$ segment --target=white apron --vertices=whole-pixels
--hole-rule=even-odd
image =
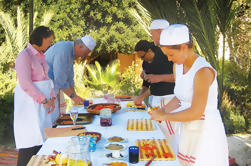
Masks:
[[[17,149],[23,148],[27,148],[39,145],[42,145],[45,140],[44,133],[44,128],[48,128],[52,127],[52,123],[51,116],[52,115],[48,114],[49,109],[45,109],[43,105],[44,104],[40,104],[35,101],[21,88],[19,84],[15,87],[14,94],[14,134],[16,146]],[[51,80],[47,80],[43,81],[33,82],[37,87],[46,97],[48,100],[50,97],[51,92],[53,85],[53,84]]]
[[[178,147],[180,135],[180,131],[181,123],[179,122],[163,121],[160,123],[158,123],[158,125],[162,132],[168,140],[175,154],[176,153],[178,152]],[[174,95],[157,96],[153,96],[152,94],[151,99],[148,100],[152,102],[150,103],[153,106],[151,107],[155,107],[157,106],[162,107],[171,101],[174,96]]]
[[[63,92],[61,91],[63,90],[59,90],[58,93],[58,95],[56,95],[55,105],[55,109],[51,114],[52,119],[52,123],[54,123],[58,118],[60,114],[65,114],[66,112],[66,105],[67,107]]]
[[[177,63],[175,67],[176,75],[176,82],[174,91],[175,95],[181,102],[181,107],[182,109],[191,107],[192,99],[193,101],[194,82],[194,78],[196,74],[200,69],[205,67],[213,69],[215,73],[215,78],[209,89],[206,107],[204,113],[199,120],[195,120],[187,122],[182,122],[182,127],[179,147],[179,151],[177,156],[182,166],[229,166],[228,159],[228,150],[227,141],[223,125],[219,111],[217,107],[218,100],[217,99],[218,94],[217,77],[217,73],[207,61],[203,57],[198,57],[192,66],[187,73],[183,74],[183,65],[177,65]]]

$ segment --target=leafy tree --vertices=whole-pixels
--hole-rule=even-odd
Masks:
[[[250,22],[251,14],[250,6],[248,6],[248,0],[247,1],[247,2],[243,1],[243,3],[236,1],[233,4],[234,8],[237,12],[231,24],[230,28],[227,33],[227,40],[230,50],[230,60],[238,64],[239,67],[243,69],[247,72],[251,70],[251,41],[250,42],[251,34],[250,32],[251,26]]]
[[[81,37],[86,34],[90,34],[97,41],[97,45],[95,50],[93,53],[95,56],[87,62],[87,64],[98,56],[103,55],[103,56],[112,55],[114,56],[117,52],[128,53],[132,52],[135,45],[138,40],[148,37],[144,30],[140,27],[137,21],[134,17],[129,14],[129,9],[134,8],[135,4],[135,0],[122,1],[120,0],[110,0],[106,1],[96,0],[91,1],[89,0],[74,0],[70,1],[58,0],[51,4],[55,14],[50,25],[55,31],[56,36],[58,40],[73,40],[77,38]]]

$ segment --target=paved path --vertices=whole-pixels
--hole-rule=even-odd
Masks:
[[[13,149],[5,148],[4,147],[0,147],[0,166],[16,166],[17,164],[17,152],[18,154],[17,150]]]

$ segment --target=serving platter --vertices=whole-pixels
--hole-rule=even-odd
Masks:
[[[101,138],[102,134],[101,136],[101,133],[97,132],[84,132],[77,135],[78,136],[85,136],[90,135],[92,137],[97,137],[96,143],[97,142],[99,142]]]
[[[97,103],[99,104],[94,104],[89,106],[86,108],[87,112],[91,113],[92,114],[100,114],[100,110],[104,109],[105,108],[111,109],[113,113],[114,113],[121,109],[121,106],[119,104],[111,103]]]

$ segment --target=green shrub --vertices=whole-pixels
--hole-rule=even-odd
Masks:
[[[84,75],[84,80],[91,89],[95,89],[97,91],[102,91],[106,90],[111,92],[115,94],[117,94],[119,89],[119,79],[120,73],[118,70],[119,62],[118,60],[114,60],[111,64],[109,64],[103,69],[98,61],[95,61],[95,65],[89,64],[90,65],[86,65],[87,71],[86,75]]]
[[[227,134],[233,134],[235,133],[246,132],[247,130],[246,124],[244,116],[239,113],[242,111],[240,111],[238,107],[237,107],[233,104],[232,103],[229,99],[229,98],[225,92],[223,95],[223,99],[221,108],[223,119],[225,125],[225,129]]]
[[[136,65],[133,63],[132,65],[128,67],[126,71],[121,75],[120,80],[120,94],[123,95],[137,95],[141,89],[142,85],[142,78],[141,80],[140,75],[135,72],[136,70]]]
[[[13,92],[14,88],[16,85],[16,81],[15,72],[13,71],[11,71],[4,74],[2,73],[0,73],[0,83],[1,81],[0,88],[0,142],[5,145],[10,143],[12,144],[14,143],[13,136],[13,123],[14,103],[14,96]]]
[[[250,67],[248,72],[245,68],[241,68],[237,63],[230,61],[226,61],[225,66],[224,88],[224,90],[226,94],[223,94],[228,96],[227,99],[230,103],[227,109],[224,110],[232,111],[234,115],[228,115],[229,117],[228,118],[235,116],[234,120],[235,119],[239,119],[238,116],[244,117],[245,123],[246,133],[249,129],[250,131],[251,117],[251,111],[250,113],[251,107],[251,80]],[[226,101],[226,97],[225,99],[224,96],[222,100]],[[224,107],[224,102],[222,105],[223,109]],[[236,124],[237,122],[242,120],[236,120]]]

